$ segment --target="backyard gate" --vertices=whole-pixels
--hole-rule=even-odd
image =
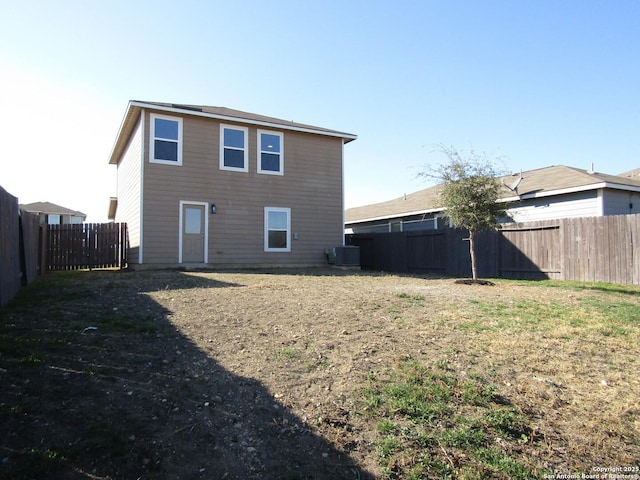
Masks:
[[[49,225],[48,234],[48,271],[102,268],[125,268],[127,264],[126,254],[128,246],[127,223],[106,223],[102,224],[86,223],[84,224],[73,224]]]

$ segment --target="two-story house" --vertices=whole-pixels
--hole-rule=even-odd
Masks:
[[[136,101],[130,100],[108,162],[117,166],[117,197],[110,199],[109,219],[129,224],[129,263],[158,266],[195,265],[218,267],[239,266],[306,266],[326,263],[325,249],[343,245],[344,208],[343,181],[344,145],[358,137],[351,134],[225,108]]]

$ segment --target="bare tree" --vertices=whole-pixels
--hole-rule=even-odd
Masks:
[[[500,174],[493,161],[485,155],[472,151],[468,154],[463,156],[454,147],[447,147],[440,145],[440,150],[446,156],[447,161],[435,167],[426,166],[424,170],[418,173],[418,176],[439,181],[442,185],[441,198],[442,204],[455,227],[466,228],[469,232],[469,246],[471,259],[473,280],[477,280],[477,273],[475,243],[476,233],[486,230],[499,230],[499,218],[507,216],[503,205],[496,203],[500,196],[501,185],[498,178]]]

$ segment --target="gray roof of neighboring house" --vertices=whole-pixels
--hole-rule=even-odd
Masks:
[[[520,172],[502,177],[500,183],[504,184],[500,201],[515,201],[523,199],[565,194],[573,192],[604,188],[609,188],[640,191],[640,178],[633,178],[616,175],[610,175],[564,166],[552,166],[544,168],[522,172],[522,180],[518,183],[520,177]],[[441,185],[437,185],[393,200],[347,209],[345,213],[345,220],[347,224],[351,223],[435,212],[442,210],[439,193],[441,189]],[[516,191],[510,190],[507,186],[513,187],[518,182]]]
[[[621,173],[617,176],[626,177],[632,177],[630,178],[636,177],[640,177],[640,168],[638,168],[627,172]]]
[[[146,108],[173,113],[187,114],[224,120],[277,128],[342,138],[347,143],[356,139],[356,135],[301,123],[241,111],[222,107],[178,104],[159,102],[137,101],[132,99],[129,103],[108,163],[116,165],[137,122],[141,109]]]
[[[86,214],[82,213],[82,212],[70,209],[48,202],[35,202],[28,204],[21,204],[19,208],[28,212],[36,214],[43,214],[66,215],[74,216],[79,217],[86,218]]]

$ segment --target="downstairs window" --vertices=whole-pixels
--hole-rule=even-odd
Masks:
[[[265,252],[291,252],[291,208],[264,207],[264,248]]]

